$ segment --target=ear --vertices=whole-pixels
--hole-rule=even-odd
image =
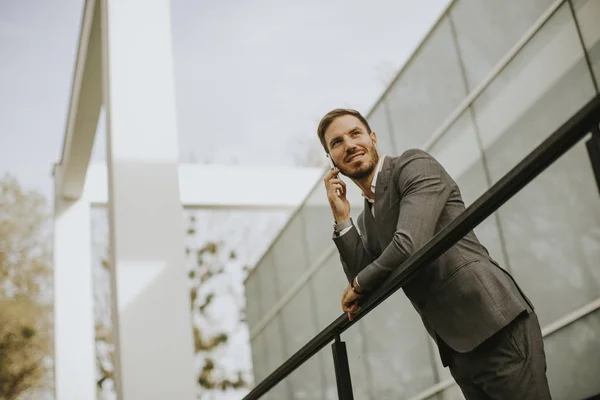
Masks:
[[[373,131],[369,134],[375,146],[377,146],[377,136],[375,131]]]

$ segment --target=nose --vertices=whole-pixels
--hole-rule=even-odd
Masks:
[[[345,151],[346,155],[348,155],[354,153],[358,147],[356,144],[351,141],[346,141],[345,146]]]

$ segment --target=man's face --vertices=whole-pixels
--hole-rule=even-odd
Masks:
[[[379,161],[379,157],[375,147],[377,140],[375,132],[368,133],[366,128],[359,119],[351,115],[345,115],[335,119],[329,126],[325,132],[324,136],[325,142],[330,152],[331,157],[341,173],[350,178],[359,179],[369,176]]]

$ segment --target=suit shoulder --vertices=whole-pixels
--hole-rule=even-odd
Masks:
[[[435,160],[433,156],[427,152],[423,150],[415,148],[411,149],[409,149],[403,152],[398,158],[400,160],[404,162],[408,162],[419,158],[425,158]]]
[[[433,156],[427,152],[420,149],[410,149],[403,152],[400,156],[394,157],[391,161],[392,169],[397,173],[405,169],[407,165],[416,160],[423,159],[427,160],[432,161],[437,164],[439,164]]]
[[[430,175],[437,175],[442,177],[446,181],[453,181],[444,168],[432,155],[425,151],[418,149],[411,149],[404,152],[399,156],[392,159],[393,180],[398,183],[399,190],[403,187],[419,177]]]

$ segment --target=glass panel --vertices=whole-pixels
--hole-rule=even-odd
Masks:
[[[340,302],[342,292],[348,284],[339,258],[339,254],[336,250],[331,256],[326,259],[323,265],[315,274],[312,279],[316,299],[319,299],[319,306],[317,310],[317,319],[318,325],[317,330],[321,330],[331,323],[335,319],[339,317],[342,313]]]
[[[366,347],[368,344],[365,338],[363,321],[360,321],[341,335],[341,340],[345,342],[347,351],[354,397],[356,399],[370,399],[374,400],[379,398],[373,396],[372,374],[366,363],[365,354]],[[324,368],[324,374],[326,382],[326,399],[331,400],[338,400],[331,344],[322,349]]]
[[[315,293],[315,298],[319,299],[319,306],[316,310],[318,327],[319,332],[342,314],[340,303],[341,294],[348,285],[336,250],[324,263],[320,270],[316,273],[312,280]],[[366,344],[364,332],[364,324],[361,320],[342,335],[342,340],[346,342],[352,382],[355,399],[372,399],[371,374],[365,358],[365,348]],[[337,399],[336,385],[332,355],[330,346],[323,349],[324,371],[326,379],[326,399]]]
[[[489,1],[473,0],[462,0],[455,3],[451,11],[451,17],[455,26],[457,41],[464,67],[469,89],[473,90],[490,72],[501,59],[525,34],[528,30],[552,4],[555,0],[530,0],[526,1],[518,0]]]
[[[283,332],[281,324],[280,315],[277,315],[266,327],[262,334],[264,336],[266,355],[266,377],[270,374],[284,362],[289,356],[285,351],[284,344]],[[277,400],[290,398],[289,394],[290,390],[289,380],[282,381],[269,391],[267,396],[264,397],[271,400]]]
[[[258,274],[261,272],[256,271],[250,275],[245,283],[246,314],[246,319],[250,332],[260,320],[264,314],[260,309],[260,290]]]
[[[466,91],[457,56],[457,52],[448,20],[444,19],[438,26],[397,80],[393,84],[386,98],[391,118],[391,122],[398,154],[407,149],[421,147],[442,124],[466,96]]]
[[[312,294],[309,285],[305,284],[283,309],[280,313],[283,323],[285,335],[287,354],[293,354],[298,350],[317,334],[316,322],[316,318],[311,312],[307,312],[310,308],[312,304]]]
[[[546,338],[544,343],[547,360],[547,376],[549,381],[552,397],[556,399],[584,399],[600,393],[600,381],[597,376],[600,369],[600,311],[596,311]]]
[[[503,239],[499,229],[497,216],[494,214],[487,218],[478,226],[474,230],[474,232],[481,243],[488,251],[491,257],[499,263],[505,270],[510,270],[510,266],[505,257],[505,250],[503,247]],[[486,181],[484,166],[482,161],[478,160],[464,172],[457,182],[466,205],[468,206],[479,197],[488,189]]]
[[[481,151],[479,146],[471,109],[467,109],[438,141],[430,148],[430,153],[437,159],[456,182],[459,187],[464,202],[467,207],[480,197],[488,188],[485,170],[481,157]],[[488,250],[494,259],[504,266],[506,265],[498,228],[495,217],[488,218],[474,230],[480,241]]]
[[[600,256],[600,236],[597,231],[600,224],[600,202],[584,144],[580,143],[519,193],[499,210],[512,272],[536,306],[541,323],[547,323],[600,296],[599,286],[600,274],[597,267]]]
[[[573,4],[576,11],[576,16],[578,20],[583,39],[588,52],[593,69],[597,80],[600,80],[600,25],[599,21],[600,11],[600,3],[596,0],[573,0]]]
[[[371,128],[376,134],[378,143],[377,146],[380,154],[391,155],[395,155],[396,151],[389,124],[389,119],[386,113],[387,108],[384,100],[383,99],[370,114],[368,118],[368,121]]]
[[[556,13],[480,96],[474,103],[476,119],[485,149],[490,149],[487,153],[491,164],[503,166],[501,168],[491,168],[492,176],[497,180],[515,165],[593,97],[594,91],[574,22],[566,3]],[[502,142],[492,149],[497,141]],[[500,152],[503,145],[505,150]]]
[[[334,246],[332,238],[333,230],[333,219],[332,212],[327,199],[324,186],[321,182],[315,189],[308,199],[300,212],[305,225],[305,238],[308,248],[308,259],[311,266],[322,256],[324,252]]]
[[[286,380],[290,382],[292,392],[293,396],[292,399],[299,400],[318,400],[324,398],[323,389],[326,382],[325,377],[322,372],[322,361],[318,353],[308,360],[296,370],[290,374]]]
[[[276,240],[271,250],[272,256],[276,266],[276,270],[277,288],[279,297],[284,296],[289,290],[308,269],[308,265],[307,254],[303,222],[298,212],[292,218],[284,230]]]
[[[429,337],[418,314],[401,290],[389,298],[363,319],[364,323],[365,337],[369,338],[367,345],[367,361],[371,369],[375,399],[388,399],[409,398],[419,393],[435,383],[432,356],[428,342]]]
[[[454,123],[438,141],[429,149],[429,153],[439,162],[453,179],[457,180],[481,158],[481,151],[477,141],[476,131],[472,120],[470,108],[466,110]],[[484,180],[484,186],[479,186],[476,188],[482,190],[478,193],[470,192],[469,194],[475,199],[485,191],[487,187]]]
[[[261,290],[259,298],[260,300],[260,310],[261,312],[259,320],[272,309],[278,299],[278,289],[275,276],[275,265],[273,261],[273,257],[272,252],[268,252],[262,259],[253,274],[258,275],[259,285]]]
[[[260,383],[267,375],[267,366],[266,351],[264,339],[264,335],[261,333],[253,339],[251,341],[252,357],[253,365],[254,385]]]
[[[283,322],[286,351],[289,356],[293,355],[297,351],[318,333],[316,326],[316,316],[313,311],[313,296],[309,281],[283,309],[280,314]],[[310,360],[289,376],[295,399],[316,399],[320,397],[322,393],[322,371],[317,356],[313,356]]]
[[[498,211],[502,226],[512,273],[536,306],[541,323],[545,324],[598,297],[598,282],[592,275],[600,255],[600,240],[597,229],[600,224],[600,204],[585,147],[581,142],[525,188]],[[594,92],[573,21],[567,5],[563,5],[552,18],[503,72],[501,81],[493,83],[475,104],[478,125],[486,148],[485,152],[492,180],[496,181],[573,114],[593,96]]]

